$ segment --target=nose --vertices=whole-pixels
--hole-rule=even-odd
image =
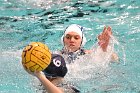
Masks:
[[[75,40],[74,37],[71,37],[70,41],[74,41]]]

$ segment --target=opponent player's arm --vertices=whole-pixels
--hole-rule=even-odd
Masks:
[[[42,72],[35,72],[36,77],[39,79],[44,86],[48,92],[49,93],[63,93],[63,91],[59,88],[57,87],[52,83],[48,80]]]
[[[98,43],[104,52],[107,52],[107,48],[109,44],[110,38],[112,34],[112,30],[110,26],[106,27],[104,27],[104,29],[102,33],[98,36],[99,42]],[[118,55],[116,53],[112,53],[111,57],[111,61],[118,61],[119,59]]]

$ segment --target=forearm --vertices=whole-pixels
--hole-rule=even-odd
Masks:
[[[37,77],[41,82],[44,86],[48,92],[49,93],[63,93],[62,90],[57,87],[52,83],[43,75],[42,74],[41,72],[39,76],[38,74]]]

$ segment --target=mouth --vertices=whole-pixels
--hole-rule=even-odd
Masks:
[[[69,46],[76,46],[74,44],[70,44]]]

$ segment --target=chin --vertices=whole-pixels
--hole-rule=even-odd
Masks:
[[[69,50],[71,50],[73,52],[78,50],[80,48],[70,47]]]

